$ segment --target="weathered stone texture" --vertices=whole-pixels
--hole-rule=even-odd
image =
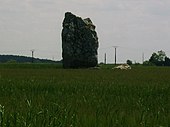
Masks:
[[[63,53],[62,51],[63,63],[63,67],[66,68],[81,68],[92,67],[96,66],[98,62],[97,54],[98,46],[98,39],[97,34],[95,30],[95,27],[89,17],[83,20],[82,18],[76,16],[69,12],[67,12],[66,14],[65,12],[65,17],[63,22],[62,39],[62,47]]]

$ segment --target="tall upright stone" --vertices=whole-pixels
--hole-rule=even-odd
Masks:
[[[62,47],[63,67],[66,68],[82,68],[93,67],[97,65],[98,63],[98,57],[97,59],[98,51],[97,53],[98,47],[98,39],[97,34],[95,30],[95,26],[90,19],[90,18],[83,19],[79,17],[76,16],[70,12],[66,12],[68,13],[65,13],[65,17],[63,22],[62,39]]]

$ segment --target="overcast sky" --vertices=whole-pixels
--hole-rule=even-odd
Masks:
[[[104,53],[107,53],[107,63],[114,63],[114,48],[111,46],[119,46],[117,49],[117,62],[126,62],[127,59],[138,62],[142,62],[142,52],[145,56],[145,59],[149,59],[152,53],[161,50],[165,51],[170,58],[170,0],[87,0],[83,1],[79,0],[0,0],[0,54],[11,54],[20,55],[31,56],[31,51],[29,50],[35,49],[35,57],[53,59],[58,60],[62,59],[62,43],[61,39],[62,21],[63,21],[65,12],[69,11],[83,18],[89,17],[93,22],[96,26],[96,30],[98,34],[99,42],[99,62],[102,62],[104,59]]]

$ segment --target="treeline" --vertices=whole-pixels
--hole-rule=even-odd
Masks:
[[[153,53],[148,61],[146,61],[142,64],[146,65],[150,65],[163,66],[170,66],[170,59],[166,54],[164,51],[160,50],[161,51],[155,52]]]
[[[24,56],[10,55],[0,55],[0,63],[58,63],[61,61],[55,61],[46,59],[42,59],[29,57]]]
[[[166,54],[164,51],[161,50],[153,53],[152,52],[151,58],[150,56],[149,60],[144,61],[143,64],[143,65],[150,66],[170,66],[170,59]],[[132,64],[136,65],[140,65],[140,63],[132,63],[132,61],[131,60],[127,60],[126,62],[128,65],[132,65]]]

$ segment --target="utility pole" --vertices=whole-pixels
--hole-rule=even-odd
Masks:
[[[34,61],[34,51],[36,50],[32,49],[31,51],[32,57],[32,64]]]
[[[144,62],[144,53],[142,53],[142,65]]]
[[[106,58],[107,60],[106,55],[106,54],[105,52],[104,59],[104,64],[106,64]]]
[[[117,58],[117,50],[118,46],[113,46],[115,50],[115,64],[116,66]]]

